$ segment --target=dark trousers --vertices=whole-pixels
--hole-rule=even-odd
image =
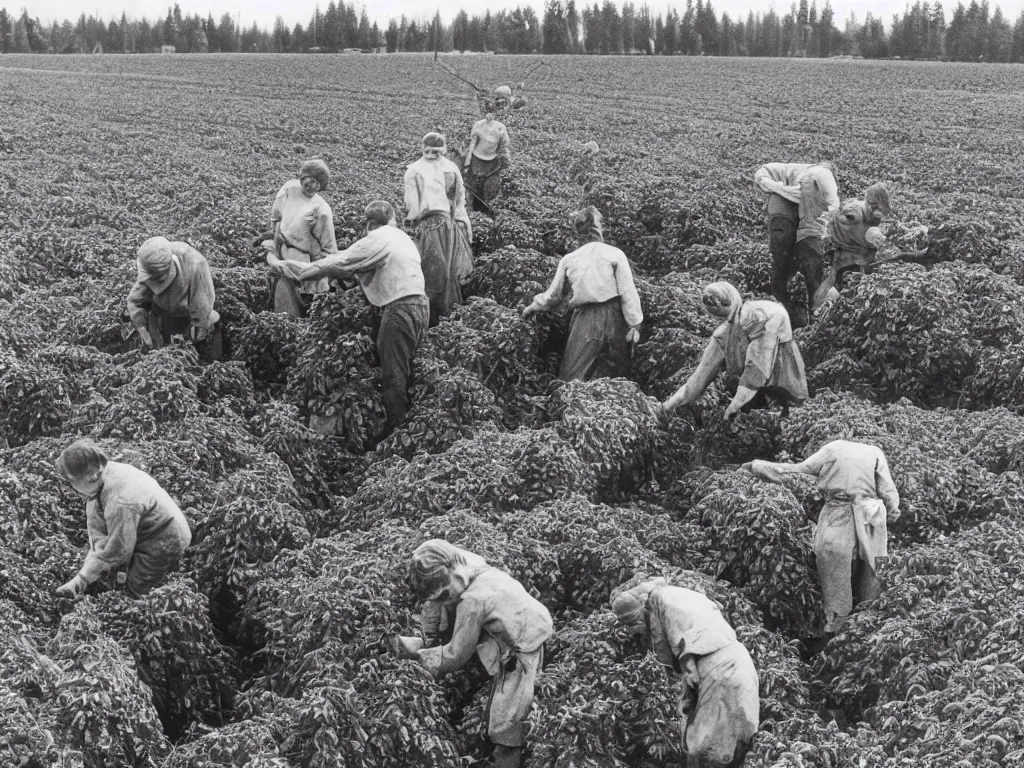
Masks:
[[[274,297],[274,311],[298,318],[306,317],[315,294],[301,292],[298,285],[286,278],[277,278],[273,289]]]
[[[810,323],[812,317],[813,299],[824,278],[824,260],[822,239],[816,236],[796,241],[798,221],[790,216],[783,214],[771,215],[769,222],[770,250],[773,262],[771,282],[771,291],[774,297],[788,309],[793,329]],[[789,280],[798,272],[803,275],[807,294],[807,307],[794,307],[791,302],[788,287]]]
[[[190,317],[173,315],[162,310],[154,305],[149,312],[148,329],[153,340],[154,349],[160,349],[171,343],[172,337],[176,335],[181,335],[190,338]],[[219,322],[214,325],[206,339],[193,343],[201,360],[208,363],[221,360],[223,353],[223,343],[221,323]]]
[[[590,380],[602,377],[622,377],[628,375],[630,364],[630,351],[626,338],[629,328],[622,314],[621,299],[617,297],[604,303],[580,305],[574,312],[570,324],[569,335],[560,367],[559,378],[565,381],[578,380]]]
[[[430,317],[430,306],[425,296],[414,296],[397,300],[384,307],[377,339],[378,355],[381,361],[383,398],[389,424],[393,429],[404,420],[409,407],[408,385],[412,370],[412,363],[416,350],[426,335]]]

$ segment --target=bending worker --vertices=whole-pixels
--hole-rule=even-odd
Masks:
[[[373,201],[365,209],[366,224],[363,237],[344,251],[326,256],[311,265],[288,261],[276,262],[281,273],[296,282],[332,278],[338,279],[356,277],[369,303],[383,309],[377,340],[377,350],[381,362],[383,397],[389,424],[393,429],[404,420],[409,406],[408,387],[415,352],[425,337],[429,321],[429,305],[425,293],[419,251],[409,236],[396,226],[395,209],[386,201]]]
[[[145,347],[159,349],[170,343],[173,336],[189,334],[200,357],[206,362],[220,360],[222,353],[222,336],[219,313],[214,309],[215,291],[209,265],[204,256],[185,242],[171,242],[162,237],[153,237],[145,241],[137,252],[137,279],[127,298],[129,315],[141,338]]]
[[[695,591],[668,585],[662,577],[643,582],[632,588],[621,587],[612,594],[612,608],[618,622],[631,627],[635,633],[649,638],[658,661],[683,679],[680,713],[684,718],[682,725],[683,744],[687,757],[686,768],[739,768],[759,726],[759,681],[752,659],[714,601]]]
[[[815,529],[813,544],[823,596],[827,633],[834,633],[850,613],[854,603],[878,598],[882,585],[876,571],[876,559],[887,555],[887,523],[899,518],[899,496],[891,476],[885,456],[879,448],[861,443],[838,440],[829,443],[803,462],[795,464],[776,463],[756,460],[743,466],[763,480],[781,483],[788,474],[803,474],[815,476],[826,500]]]
[[[464,161],[464,170],[466,174],[466,182],[473,196],[473,209],[494,216],[494,211],[491,204],[500,192],[501,173],[511,164],[509,135],[504,124],[496,119],[493,111],[488,110],[483,118],[475,123],[471,132],[470,146]]]
[[[803,361],[793,337],[788,314],[781,304],[767,300],[743,301],[737,289],[728,282],[715,282],[704,288],[702,299],[704,307],[710,314],[722,321],[714,332],[698,366],[682,387],[662,404],[666,414],[671,414],[680,406],[697,400],[717,376],[724,363],[730,379],[739,379],[736,392],[725,413],[725,418],[730,419],[740,411],[767,405],[769,395],[782,401],[784,416],[790,405],[798,405],[806,400],[808,393]]]
[[[272,273],[280,277],[276,264],[280,259],[310,264],[326,254],[338,252],[332,211],[329,205],[319,193],[328,188],[330,177],[328,166],[320,159],[303,162],[297,178],[286,182],[277,194],[270,212],[274,231],[274,240],[263,242],[268,251],[267,261]],[[305,317],[314,295],[327,292],[330,287],[326,278],[304,280],[300,285],[286,279],[277,279],[274,288],[274,311],[296,317]]]
[[[568,338],[560,367],[559,378],[565,381],[577,379],[588,380],[604,376],[611,377],[624,376],[628,373],[630,361],[629,345],[639,342],[643,313],[629,263],[623,251],[603,242],[601,215],[593,205],[574,214],[574,228],[585,244],[561,259],[554,278],[547,291],[536,296],[522,314],[524,318],[555,307],[562,302],[567,289],[571,292],[569,306],[574,308]]]
[[[436,677],[463,667],[476,653],[493,679],[488,718],[488,736],[494,744],[493,763],[497,768],[516,768],[520,765],[527,727],[526,721],[533,703],[535,682],[543,663],[543,644],[553,632],[552,620],[547,608],[530,596],[520,583],[504,572],[479,561],[466,558],[462,551],[445,541],[434,539],[419,546],[412,555],[409,573],[411,583],[419,600],[440,601],[449,613],[456,614],[452,639],[444,646],[424,647],[418,638],[396,638],[394,646],[399,655],[416,660]]]
[[[822,215],[839,207],[838,190],[831,163],[805,164],[769,163],[759,168],[754,175],[755,186],[769,194],[768,209],[769,245],[773,263],[771,290],[774,297],[781,302],[795,319],[793,327],[803,327],[803,307],[799,312],[791,305],[788,287],[789,280],[799,271],[805,279],[808,306],[806,310],[808,324],[811,320],[815,307],[813,300],[824,277],[823,237],[826,233]]]
[[[162,583],[167,575],[177,569],[179,558],[192,541],[189,525],[178,506],[150,475],[130,465],[109,460],[104,451],[88,439],[80,439],[64,449],[56,462],[56,470],[78,494],[86,498],[87,525],[90,545],[83,566],[76,576],[57,590],[58,594],[79,598],[89,584],[127,564],[126,593],[136,599]]]
[[[460,169],[445,156],[448,147],[442,134],[431,132],[424,137],[421,158],[407,168],[404,178],[406,214],[406,223],[417,227],[417,240],[430,308],[430,326],[434,325],[456,305],[462,303],[461,284],[473,269],[471,248],[472,230],[465,204],[465,189]]]
[[[887,237],[883,227],[884,217],[892,213],[887,189],[881,182],[867,188],[862,199],[847,200],[839,209],[830,213],[828,217],[827,230],[829,244],[835,248],[834,261],[828,278],[821,284],[814,298],[816,307],[823,303],[832,288],[839,289],[844,273],[856,269],[868,273],[872,271],[878,255],[878,251],[887,245]]]

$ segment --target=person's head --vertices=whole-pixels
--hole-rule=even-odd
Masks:
[[[506,100],[510,100],[513,95],[512,90],[509,86],[505,85],[500,85],[495,90],[495,94],[497,98]]]
[[[173,281],[177,274],[170,243],[166,238],[157,236],[147,239],[140,247],[137,252],[137,280],[145,285],[156,294],[163,292]]]
[[[465,587],[464,582],[456,577],[455,567],[465,562],[458,548],[443,539],[431,539],[420,545],[412,554],[409,566],[409,580],[418,600],[438,600],[449,602],[459,597]]]
[[[617,624],[629,627],[637,635],[647,635],[649,631],[649,614],[647,608],[647,603],[650,593],[659,586],[666,584],[665,579],[661,577],[650,579],[642,573],[614,590],[611,596],[611,605]]]
[[[365,231],[370,232],[382,226],[395,226],[396,222],[396,213],[393,206],[389,203],[385,201],[377,200],[368,204],[364,210],[364,216],[366,220]]]
[[[588,242],[603,240],[603,218],[599,211],[592,205],[573,213],[573,226],[578,236],[582,239]]]
[[[103,485],[103,474],[109,459],[103,450],[89,439],[81,439],[74,442],[63,450],[55,463],[56,470],[71,486],[76,492],[86,498],[92,499],[98,495]]]
[[[430,132],[425,135],[422,142],[422,151],[423,157],[429,160],[436,161],[446,154],[447,150],[445,138],[442,134],[435,132]]]
[[[713,316],[723,320],[731,320],[742,304],[742,298],[737,289],[730,283],[722,281],[710,284],[705,287],[702,296],[703,307]]]
[[[877,223],[882,221],[885,216],[891,215],[891,209],[889,197],[886,187],[881,183],[876,183],[865,190],[864,196],[865,202],[872,220]]]
[[[330,170],[324,161],[317,159],[304,161],[300,169],[298,177],[304,194],[310,197],[328,188],[330,179]]]

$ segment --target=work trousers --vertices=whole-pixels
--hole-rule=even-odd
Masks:
[[[802,327],[812,320],[814,298],[824,278],[824,266],[823,243],[820,237],[812,236],[797,240],[798,221],[796,205],[776,195],[769,203],[769,245],[773,263],[771,282],[771,291],[774,297],[787,308],[793,328]],[[788,289],[789,280],[799,272],[804,277],[808,302],[806,308],[793,306]]]
[[[411,375],[414,355],[419,345],[425,337],[428,328],[430,312],[428,300],[423,296],[410,296],[392,302],[384,307],[377,339],[378,355],[381,361],[383,398],[389,425],[393,428],[403,422],[409,407],[408,386]]]
[[[576,308],[571,319],[568,339],[560,367],[559,378],[565,381],[580,379],[589,380],[601,377],[619,377],[628,375],[630,361],[630,355],[626,338],[629,328],[623,316],[620,297],[605,302],[582,305]]]

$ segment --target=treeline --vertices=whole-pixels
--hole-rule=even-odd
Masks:
[[[254,24],[244,29],[230,13],[219,18],[183,15],[177,3],[160,22],[122,18],[108,22],[83,14],[77,20],[43,26],[25,10],[17,18],[0,8],[0,52],[151,52],[173,45],[177,52],[334,52],[352,49],[395,52],[463,51],[509,53],[699,55],[797,57],[860,56],[871,58],[947,59],[961,61],[1024,62],[1024,11],[1012,26],[997,5],[992,12],[987,0],[957,5],[948,24],[942,2],[916,2],[892,18],[887,30],[883,19],[868,13],[861,22],[855,15],[837,21],[829,0],[793,3],[788,12],[780,16],[774,9],[740,18],[716,13],[710,0],[687,0],[683,12],[673,8],[654,17],[648,6],[610,0],[588,5],[571,0],[547,0],[542,19],[528,6],[471,16],[463,10],[447,25],[436,12],[432,19],[392,18],[383,30],[369,19],[365,8],[332,0],[322,12],[318,8],[307,24],[289,28],[280,17],[269,31]]]

